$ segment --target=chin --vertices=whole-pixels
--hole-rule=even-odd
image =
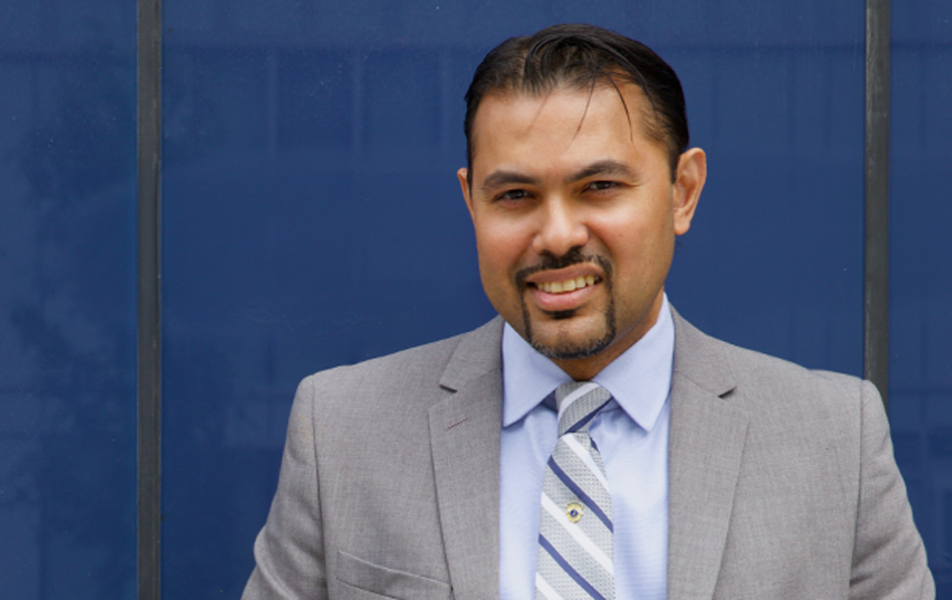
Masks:
[[[548,358],[558,360],[569,360],[589,358],[603,351],[611,345],[617,335],[614,300],[610,299],[607,307],[593,314],[581,315],[575,310],[562,312],[555,314],[536,315],[531,313],[526,303],[522,303],[522,315],[524,327],[524,337],[533,348]]]
[[[614,340],[616,333],[612,330],[606,330],[602,336],[585,340],[556,340],[552,343],[544,343],[534,338],[529,329],[528,343],[536,350],[550,359],[565,360],[583,359],[596,355],[609,347]]]

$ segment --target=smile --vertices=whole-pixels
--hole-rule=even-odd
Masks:
[[[561,281],[547,282],[539,282],[534,285],[543,292],[557,294],[570,292],[593,285],[599,281],[599,278],[589,275]]]

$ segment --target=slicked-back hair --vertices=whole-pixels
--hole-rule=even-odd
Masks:
[[[644,132],[649,138],[664,144],[667,148],[673,179],[679,155],[688,148],[689,136],[683,89],[675,72],[660,56],[643,44],[619,34],[596,26],[579,24],[565,24],[548,27],[529,37],[516,37],[508,39],[489,52],[477,68],[465,97],[466,107],[464,130],[466,136],[469,182],[472,186],[472,166],[474,155],[473,123],[482,100],[490,93],[520,93],[535,96],[547,94],[558,87],[593,92],[598,85],[611,85],[618,91],[632,128],[640,121]],[[647,114],[633,114],[625,102],[619,86],[625,83],[635,84],[644,92],[649,104]]]

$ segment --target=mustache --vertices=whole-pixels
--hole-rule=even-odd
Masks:
[[[562,256],[555,256],[551,254],[542,254],[538,263],[522,269],[515,274],[515,281],[519,287],[524,287],[528,277],[538,272],[549,270],[557,270],[577,264],[588,263],[597,263],[605,274],[606,283],[610,282],[612,270],[610,262],[602,256],[594,254],[587,255],[582,253],[581,248],[576,247],[571,249]]]

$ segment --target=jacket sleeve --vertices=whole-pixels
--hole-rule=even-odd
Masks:
[[[307,378],[299,385],[291,412],[277,491],[274,497],[266,524],[257,537],[254,547],[256,565],[242,596],[242,600],[310,600],[327,598],[326,571],[324,558],[321,513],[318,490],[315,430],[313,416],[315,398],[312,378]]]
[[[861,395],[861,418],[859,492],[850,584],[850,599],[935,599],[934,581],[928,568],[923,543],[914,523],[904,484],[894,459],[888,423],[880,396],[872,384],[866,380],[863,384]]]

